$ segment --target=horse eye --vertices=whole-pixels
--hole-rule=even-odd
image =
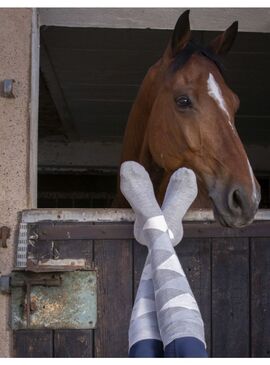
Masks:
[[[188,96],[181,96],[176,98],[176,103],[178,107],[183,108],[188,108],[192,106],[192,103]]]

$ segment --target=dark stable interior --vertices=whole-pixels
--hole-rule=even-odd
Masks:
[[[162,54],[171,35],[171,30],[130,29],[85,28],[52,27],[42,26],[41,31],[41,58],[39,108],[38,208],[93,208],[110,207],[116,188],[117,171],[119,163],[122,139],[129,112],[140,85],[147,70]],[[268,70],[270,62],[270,34],[258,33],[239,33],[233,48],[224,61],[226,79],[229,85],[239,96],[241,103],[236,119],[236,127],[245,146],[251,163],[262,190],[261,208],[270,208],[270,157],[270,125],[269,121],[270,115],[270,74]],[[207,44],[218,32],[193,31],[193,39],[202,44]]]

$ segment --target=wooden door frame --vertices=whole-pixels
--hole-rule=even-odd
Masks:
[[[29,179],[29,196],[28,206],[32,208],[37,208],[37,189],[38,167],[38,114],[39,92],[39,70],[40,64],[39,47],[40,43],[39,20],[37,8],[33,8],[32,11],[31,53],[31,98],[30,109],[29,144],[29,169],[28,173]]]

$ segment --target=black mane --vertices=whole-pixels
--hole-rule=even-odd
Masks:
[[[172,69],[174,73],[175,72],[179,69],[185,65],[192,55],[196,53],[203,56],[207,58],[215,64],[223,76],[224,76],[224,67],[219,57],[212,52],[208,49],[203,47],[192,41],[189,41],[185,47],[184,49],[183,49],[176,55],[172,65]]]

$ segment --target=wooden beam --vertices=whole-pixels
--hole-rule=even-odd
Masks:
[[[133,223],[108,223],[104,222],[100,223],[78,222],[69,223],[65,222],[41,222],[39,223],[30,225],[30,236],[33,237],[39,236],[37,240],[45,241],[46,240],[52,241],[75,240],[100,239],[110,239],[114,240],[129,239],[134,239],[133,227]],[[237,229],[221,227],[219,223],[208,223],[184,222],[184,232],[186,238],[198,238],[219,237],[223,238],[254,237],[269,237],[269,222],[265,221],[263,222],[255,222],[251,225],[245,228]]]
[[[71,114],[64,95],[52,62],[51,60],[46,42],[44,38],[41,33],[40,41],[41,39],[40,54],[40,64],[41,72],[43,76],[49,91],[58,113],[59,117],[64,129],[66,135],[70,141],[78,140],[79,136],[75,126],[75,124]]]
[[[43,171],[50,171],[53,169],[62,168],[66,168],[70,169],[74,168],[85,169],[99,169],[103,168],[118,169],[121,153],[122,144],[114,142],[99,142],[95,141],[85,142],[80,141],[68,143],[47,142],[43,139],[39,144],[39,169]]]
[[[39,92],[39,74],[40,58],[39,49],[40,37],[37,8],[32,10],[32,28],[31,37],[32,35],[31,44],[31,96],[30,119],[30,136],[29,141],[30,145],[29,156],[29,184],[28,207],[31,208],[37,208],[37,197],[38,153],[38,126]]]
[[[173,29],[176,22],[180,14],[184,12],[187,8],[95,8],[40,8],[39,11],[41,25],[73,27],[93,27],[116,28],[135,28],[166,29]],[[190,17],[193,30],[214,30],[223,31],[235,20],[239,20],[239,30],[246,32],[270,32],[270,21],[269,23],[270,8],[210,8],[192,8]]]

